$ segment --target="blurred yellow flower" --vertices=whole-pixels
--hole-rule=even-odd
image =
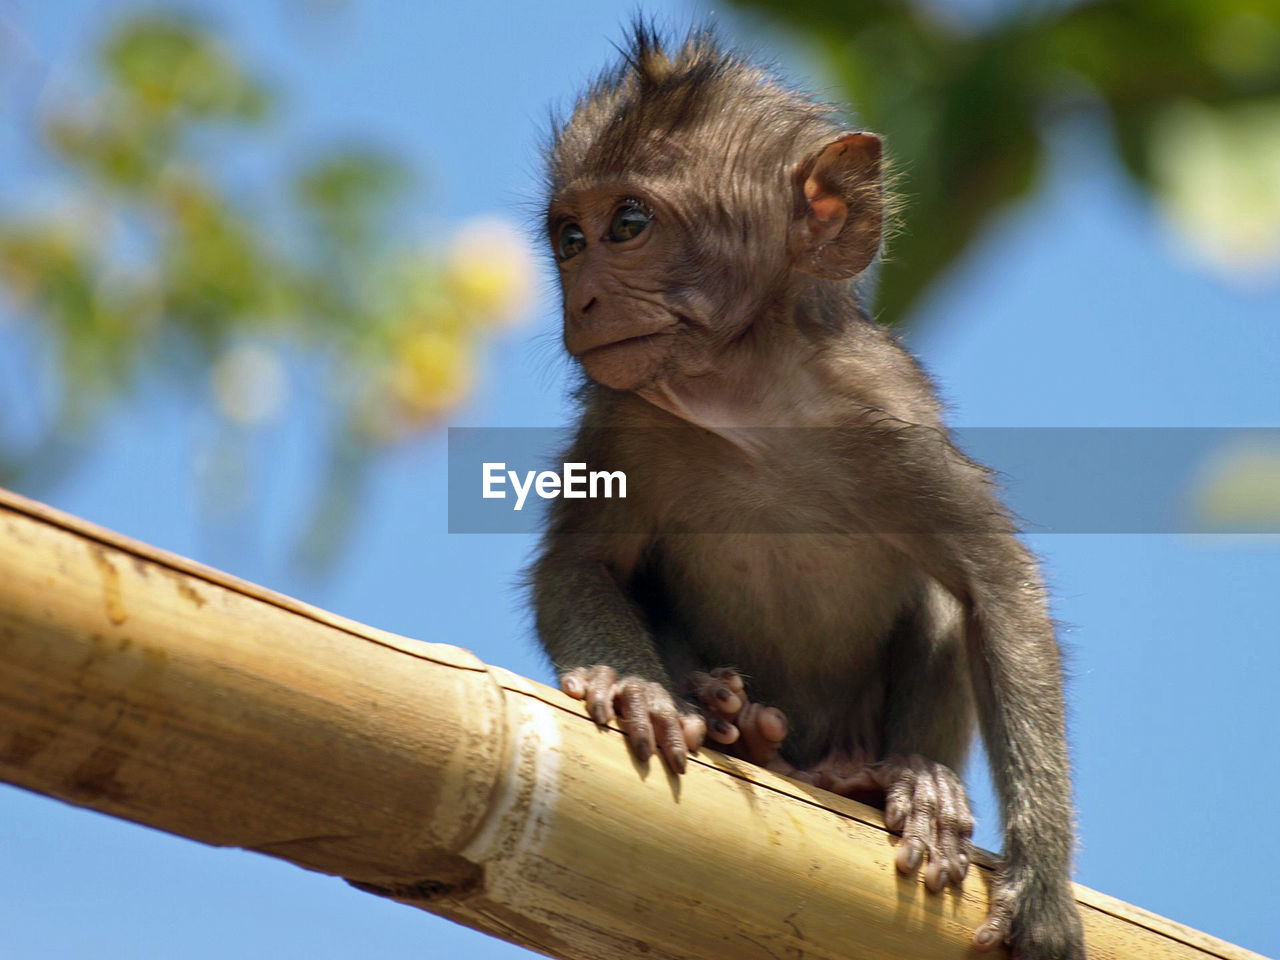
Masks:
[[[531,251],[520,232],[511,223],[495,218],[481,218],[466,223],[451,240],[445,264],[443,277],[446,289],[456,300],[459,308],[488,324],[506,326],[523,320],[531,309],[536,269]]]
[[[472,389],[474,361],[471,345],[465,338],[434,330],[425,330],[410,335],[398,346],[390,376],[390,389],[404,416],[413,423],[431,420],[462,401]]]

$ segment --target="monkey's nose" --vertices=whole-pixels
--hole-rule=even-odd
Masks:
[[[582,306],[580,306],[577,312],[579,316],[584,317],[588,315],[593,308],[597,304],[598,298],[594,296],[590,296]]]

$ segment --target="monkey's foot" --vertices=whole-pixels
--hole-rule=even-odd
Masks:
[[[664,685],[635,676],[618,677],[614,669],[604,665],[571,669],[561,676],[561,688],[568,696],[585,701],[591,717],[602,726],[617,717],[634,755],[642,763],[646,762],[657,748],[673,772],[682,773],[686,770],[688,753],[699,749],[706,735],[706,721],[696,713],[681,709]]]
[[[743,680],[734,668],[722,667],[708,672],[694,672],[689,677],[689,684],[706,717],[708,737],[721,751],[754,764],[784,773],[789,773],[794,770],[779,757],[779,750],[787,732],[787,721],[780,709],[749,701]]]
[[[1010,948],[1011,960],[1086,960],[1081,921],[1069,883],[1048,891],[1026,880],[1020,883],[1011,879],[1008,871],[1000,869],[991,886],[989,916],[975,932],[973,942],[977,949],[988,952],[1007,944]]]
[[[817,785],[836,793],[876,805],[883,802],[886,827],[903,835],[895,860],[899,873],[913,875],[926,860],[925,883],[929,890],[940,893],[949,884],[960,886],[968,869],[973,823],[963,782],[950,768],[916,754],[861,765],[851,760],[825,760],[804,773]]]
[[[940,892],[950,883],[959,887],[969,868],[971,840],[974,825],[963,782],[949,767],[917,755],[890,759],[869,768],[886,788],[885,822],[890,830],[901,831],[903,838],[896,859],[898,870],[906,875],[914,873],[926,857],[925,884],[931,891]]]

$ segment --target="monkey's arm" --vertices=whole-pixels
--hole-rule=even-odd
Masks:
[[[913,559],[961,603],[970,673],[983,737],[1000,800],[1005,830],[1003,864],[992,890],[992,913],[975,934],[975,945],[990,950],[1010,938],[1013,945],[1034,944],[1042,951],[1031,955],[1083,959],[1083,937],[1069,883],[1072,825],[1061,663],[1042,580],[1032,555],[1015,536],[1013,521],[996,498],[984,470],[963,456],[939,432],[908,430],[873,431],[869,441],[877,450],[863,450],[858,462],[874,464],[866,502],[875,504],[874,522],[881,536]]]
[[[553,531],[531,573],[538,635],[558,674],[563,691],[575,698],[584,700],[593,719],[602,725],[617,716],[625,729],[631,749],[643,763],[657,747],[673,770],[684,772],[688,753],[702,745],[707,728],[704,719],[678,702],[669,673],[659,658],[653,638],[635,601],[626,594],[608,564],[600,558],[600,545],[595,537]]]
[[[1002,810],[1004,847],[1002,867],[992,888],[991,913],[975,934],[975,945],[989,950],[1007,941],[1047,945],[1058,951],[1042,955],[1083,960],[1083,937],[1069,884],[1072,829],[1069,770],[1066,750],[1061,662],[1038,570],[1029,552],[1013,535],[932,535],[900,536],[898,544],[959,598],[965,609],[965,639],[980,725]]]
[[[531,573],[536,609],[537,629],[543,645],[560,676],[574,668],[606,663],[618,671],[668,685],[670,681],[639,608],[623,591],[612,571],[593,548],[595,538],[571,534],[552,535]]]

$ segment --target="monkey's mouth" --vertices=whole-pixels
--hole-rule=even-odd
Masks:
[[[659,339],[670,335],[671,331],[667,328],[656,332],[628,337],[592,346],[576,354],[579,360],[585,360],[600,356],[606,351],[610,351],[616,348],[628,346],[636,346],[644,343],[655,342]]]
[[[625,336],[606,342],[598,342],[579,351],[573,351],[588,376],[597,383],[616,390],[633,390],[642,384],[651,381],[662,366],[664,359],[670,352],[670,345],[666,342],[674,335],[673,324],[668,324],[660,329],[647,333]]]

